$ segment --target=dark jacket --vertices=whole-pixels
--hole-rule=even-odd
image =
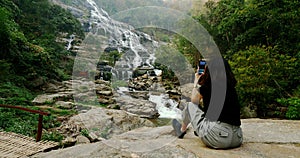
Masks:
[[[200,94],[203,96],[203,101],[205,116],[208,119],[212,121],[219,121],[227,123],[232,125],[239,126],[241,125],[240,116],[240,105],[238,100],[238,96],[235,88],[236,82],[236,81],[229,65],[227,61],[223,59],[224,65],[219,63],[215,64],[208,65],[209,70],[210,69],[214,69],[214,72],[209,75],[217,74],[213,77],[209,76],[207,80],[199,89]],[[219,70],[218,66],[221,66],[219,65],[223,66],[223,71],[225,65],[226,77],[226,81],[228,82],[224,82],[224,78],[218,76],[219,74],[223,72],[218,72]],[[212,78],[217,82],[214,82],[214,90],[216,90],[217,96],[216,94],[214,98],[211,98],[212,90]],[[211,101],[211,99],[224,100],[224,104],[223,103],[223,102],[215,104],[210,105]],[[224,99],[224,95],[220,94],[219,96],[218,94],[218,90],[222,89],[223,88],[226,93],[225,95],[225,99]],[[222,85],[218,83],[224,83],[227,85]],[[217,61],[213,61],[211,62],[215,62]],[[207,109],[211,108],[211,110]]]

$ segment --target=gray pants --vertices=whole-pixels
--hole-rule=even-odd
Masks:
[[[204,113],[200,108],[199,110],[198,106],[190,102],[184,109],[182,113],[182,118],[184,123],[187,125],[190,123],[195,131],[201,139],[204,144],[210,147],[214,148],[218,148],[222,149],[239,147],[242,143],[243,141],[243,137],[241,128],[238,126],[234,126],[226,123],[220,122],[219,121],[215,122],[210,121],[204,117]]]

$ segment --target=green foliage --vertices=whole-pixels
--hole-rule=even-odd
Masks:
[[[296,97],[291,97],[293,98],[289,98],[277,99],[278,103],[279,103],[288,107],[288,111],[286,113],[286,117],[290,119],[300,119],[300,98]]]
[[[54,132],[44,132],[42,136],[42,140],[46,140],[50,141],[61,142],[64,138],[64,136],[58,132],[56,131],[52,131]]]
[[[7,109],[1,108],[0,111],[1,111],[0,115],[1,115],[0,119],[1,123],[0,124],[0,128],[3,129],[8,132],[13,132],[23,134],[23,135],[35,137],[35,135],[37,128],[38,123],[38,119],[37,115],[31,114],[26,113],[22,111],[13,109]],[[24,117],[19,117],[22,116]]]
[[[280,54],[271,48],[249,47],[249,49],[244,51],[239,52],[234,54],[230,63],[233,68],[234,73],[238,81],[237,90],[239,94],[242,101],[242,105],[245,106],[249,104],[256,105],[258,109],[259,116],[265,116],[266,107],[276,102],[276,99],[288,96],[290,91],[297,87],[293,86],[299,84],[299,74],[295,71],[300,64],[300,60],[287,55]]]
[[[159,28],[146,27],[144,28],[140,28],[136,29],[147,34],[151,36],[154,40],[159,41],[170,43],[172,38],[173,38],[174,34],[175,33],[173,33],[168,30],[166,30]]]
[[[88,138],[90,137],[89,134],[89,133],[88,129],[82,129],[81,131],[81,135],[82,135]]]
[[[0,94],[2,101],[3,104],[18,105],[22,105],[26,106],[31,105],[31,100],[33,100],[34,96],[28,89],[17,86],[13,83],[9,82],[5,82],[7,83],[0,84]]]
[[[9,81],[11,76],[10,75],[10,71],[11,63],[9,63],[3,60],[0,60],[0,83],[4,82]]]
[[[64,43],[58,43],[57,38],[64,34],[74,34],[80,38],[84,38],[84,34],[80,22],[67,11],[56,5],[51,4],[48,0],[0,0],[0,103],[4,104],[19,105],[29,108],[34,109],[31,102],[36,92],[40,90],[40,86],[51,79],[56,80],[61,80],[68,79],[72,71],[72,60],[69,61],[71,53],[65,50]],[[15,132],[30,136],[35,137],[37,128],[38,115],[18,110],[4,108],[0,108],[0,129],[2,130]],[[56,120],[56,116],[53,115],[48,117],[44,116],[43,125],[45,129],[56,127],[61,124]],[[61,110],[56,115],[72,115],[74,111],[68,112]],[[59,136],[50,133],[49,138],[54,139]]]
[[[155,68],[156,68],[162,71],[162,77],[167,83],[167,80],[172,81],[177,81],[177,79],[174,72],[166,65],[164,65],[160,63],[155,62],[157,63],[154,64]]]
[[[43,111],[51,113],[51,116],[48,117],[49,121],[53,120],[57,117],[62,116],[71,116],[77,113],[75,110],[66,109],[62,109],[54,107],[53,108],[51,107],[52,108],[43,109]],[[55,123],[57,124],[53,126],[58,126],[61,124],[57,123]]]
[[[37,2],[32,0],[16,0],[12,1],[2,0],[0,2],[0,53],[1,68],[3,68],[0,72],[5,74],[10,73],[2,82],[7,81],[11,78],[14,78],[15,85],[36,89],[40,85],[36,85],[34,81],[37,80],[44,82],[50,78],[52,79],[61,80],[69,78],[66,72],[70,74],[71,70],[66,70],[66,68],[72,69],[72,67],[65,67],[73,60],[67,60],[66,56],[70,55],[64,48],[64,44],[56,42],[56,38],[62,33],[76,34],[79,37],[84,37],[80,22],[73,17],[70,13],[58,6],[50,4],[47,0],[41,0]]]
[[[121,57],[123,53],[119,53],[118,51],[109,51],[111,52],[107,52],[101,53],[100,60],[101,61],[108,61],[108,65],[113,66],[115,66],[116,61],[118,61]]]
[[[108,137],[110,133],[109,134],[110,128],[108,127],[106,127],[101,131],[100,136],[103,138],[108,139]]]
[[[195,46],[186,39],[181,36],[174,36],[176,37],[174,41],[173,42],[175,43],[176,47],[180,53],[182,53],[188,61],[191,64],[195,67],[197,67],[198,62],[201,57],[199,52]]]
[[[188,67],[189,61],[186,60],[185,56],[173,48],[166,46],[161,46],[160,48],[156,50],[155,55],[157,59],[155,61],[157,66],[161,66],[160,67],[163,72],[163,77],[169,78],[172,77],[173,79],[174,75],[174,72],[177,74],[182,74],[180,73],[186,72]],[[167,69],[172,70],[173,72],[167,72]],[[173,78],[172,76],[173,74]]]
[[[283,0],[281,1],[267,0],[263,1],[257,0],[244,1],[236,0],[221,0],[218,2],[209,1],[206,5],[208,9],[207,14],[196,16],[197,19],[204,25],[214,38],[222,53],[229,55],[237,51],[247,49],[248,46],[252,45],[276,47],[277,51],[287,53],[292,56],[296,54],[300,47],[299,42],[300,10],[300,4],[296,1]]]
[[[0,56],[0,60],[7,59],[13,60],[16,57],[14,56],[21,56],[21,52],[17,49],[20,49],[20,45],[22,45],[26,42],[26,38],[25,38],[23,33],[19,31],[18,24],[11,18],[13,17],[11,13],[7,11],[8,10],[0,6],[0,52],[1,52]],[[14,57],[13,59],[8,58],[10,57]]]

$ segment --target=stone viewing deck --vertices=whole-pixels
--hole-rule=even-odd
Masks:
[[[167,158],[187,157],[192,158],[194,157],[213,158],[280,158],[284,157],[291,158],[298,158],[300,155],[300,121],[281,120],[261,119],[245,119],[241,121],[244,134],[244,144],[239,148],[227,150],[217,150],[208,148],[193,134],[193,130],[191,128],[183,139],[178,139],[174,136],[174,132],[171,126],[169,125],[161,127],[143,127],[115,136],[110,139],[101,141],[96,143],[78,145],[64,149],[55,150],[45,153],[40,153],[31,157],[51,158],[54,157],[58,158],[73,157],[122,157],[135,158],[144,157]]]

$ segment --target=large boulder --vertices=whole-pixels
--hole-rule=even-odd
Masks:
[[[155,119],[153,118],[158,118],[159,116],[158,110],[156,108],[156,104],[147,100],[138,99],[126,96],[122,96],[118,98],[117,103],[122,111],[123,110],[124,110],[130,113],[138,115],[141,117],[146,118]]]
[[[85,113],[81,113],[77,115],[70,118],[68,122],[63,124],[58,130],[67,137],[68,136],[78,136],[84,128],[87,130],[91,136],[98,138],[103,138],[107,139],[110,138],[114,135],[120,134],[137,128],[144,127],[152,127],[155,125],[150,121],[146,119],[141,118],[137,115],[130,114],[122,110],[117,110],[101,108],[96,107],[92,107],[90,110]]]

